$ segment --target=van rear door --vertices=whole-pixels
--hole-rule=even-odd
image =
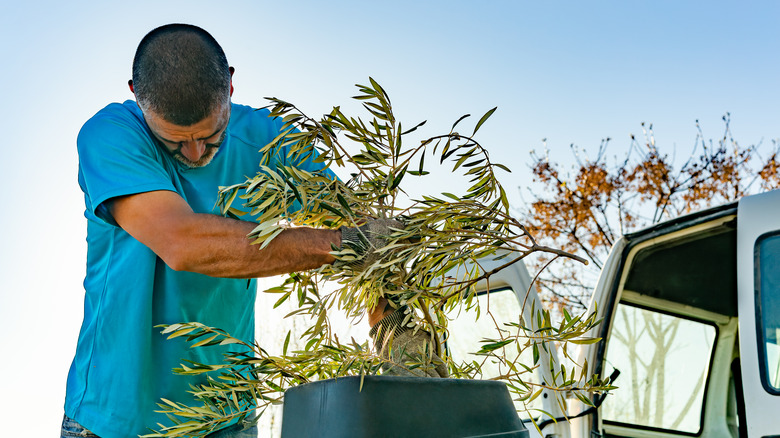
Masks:
[[[739,335],[741,370],[745,409],[745,421],[749,437],[761,437],[780,436],[780,327],[780,190],[744,198],[740,201],[738,209],[737,245]]]

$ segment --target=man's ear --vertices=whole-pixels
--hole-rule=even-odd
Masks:
[[[235,68],[231,66],[230,68],[229,66],[229,72],[231,77],[230,80],[230,95],[232,98],[233,91],[234,93],[234,88],[232,83],[232,79],[233,75],[235,72]]]
[[[134,94],[134,87],[132,79],[128,81],[128,85],[131,92],[132,93]]]

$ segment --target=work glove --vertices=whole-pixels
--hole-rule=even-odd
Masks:
[[[362,271],[381,258],[381,253],[377,250],[386,246],[390,240],[388,237],[398,231],[404,229],[404,224],[398,220],[392,219],[370,219],[363,225],[356,228],[343,226],[340,228],[341,232],[341,245],[342,249],[349,248],[356,252],[357,258],[348,262],[340,263],[358,272]]]
[[[385,360],[382,365],[383,376],[449,378],[447,366],[441,358],[435,353],[436,347],[430,333],[420,328],[408,316],[412,310],[407,306],[402,306],[389,315],[385,317],[370,330],[369,334],[373,340],[376,352]]]

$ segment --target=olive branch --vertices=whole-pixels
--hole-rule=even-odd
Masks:
[[[533,309],[537,321],[519,321],[496,325],[496,339],[485,339],[478,353],[486,361],[457,363],[446,354],[448,313],[456,309],[480,312],[476,284],[533,253],[542,252],[587,263],[584,259],[560,250],[539,245],[524,226],[511,216],[508,200],[496,174],[510,169],[491,160],[488,152],[474,137],[497,108],[485,112],[467,135],[456,130],[469,115],[459,118],[446,133],[410,141],[425,121],[405,130],[395,116],[387,92],[370,77],[370,85],[356,85],[360,93],[353,98],[361,102],[371,119],[346,116],[338,106],[318,120],[308,116],[291,103],[270,97],[269,114],[282,120],[281,134],[261,149],[264,157],[257,175],[240,184],[221,188],[217,202],[223,215],[236,218],[248,217],[259,223],[249,236],[261,249],[291,225],[321,228],[355,227],[372,218],[398,218],[405,226],[393,232],[384,247],[375,249],[381,257],[361,272],[350,269],[348,264],[361,256],[351,247],[333,248],[333,254],[341,263],[287,275],[280,286],[265,291],[281,295],[274,307],[288,300],[297,300],[297,309],[286,316],[308,314],[312,323],[300,336],[305,348],[288,352],[292,334],[288,331],[281,356],[270,356],[260,345],[243,342],[218,329],[191,322],[167,326],[163,332],[171,337],[185,336],[195,346],[239,344],[240,351],[225,355],[225,363],[213,365],[188,363],[175,371],[182,374],[206,374],[208,380],[191,391],[204,405],[194,408],[164,399],[160,406],[175,426],[160,429],[154,436],[201,436],[233,420],[246,421],[248,413],[280,402],[284,389],[315,380],[352,375],[379,374],[383,362],[366,343],[341,342],[330,327],[328,313],[336,310],[356,319],[375,307],[380,297],[414,308],[416,322],[431,333],[454,378],[481,377],[481,367],[488,359],[500,363],[505,372],[499,376],[522,403],[531,403],[545,387],[571,393],[587,403],[586,393],[611,389],[607,381],[588,375],[587,363],[576,377],[574,369],[539,363],[539,349],[548,350],[553,343],[566,344],[598,341],[582,337],[598,323],[594,315],[573,317],[566,312],[560,325],[553,325],[549,311]],[[429,173],[425,157],[467,177],[470,186],[463,195],[444,193],[412,199],[402,188],[412,180],[422,181]],[[324,171],[305,171],[296,166],[309,159],[329,169],[344,168],[351,176],[343,182]],[[539,367],[550,367],[552,380],[533,384],[527,374]],[[532,349],[534,364],[522,364],[506,351],[511,348],[519,352]],[[501,261],[498,268],[486,269],[479,262],[488,258]],[[326,292],[320,286],[326,282],[337,285],[336,291]]]

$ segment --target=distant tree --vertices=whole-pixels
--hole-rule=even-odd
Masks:
[[[642,124],[642,138],[631,135],[630,149],[623,158],[610,165],[607,159],[609,138],[602,140],[595,159],[582,158],[581,150],[571,146],[577,162],[569,173],[547,155],[532,154],[531,168],[536,186],[520,215],[528,230],[541,242],[590,260],[589,266],[571,263],[553,263],[543,273],[535,285],[546,300],[560,307],[585,308],[598,274],[614,242],[622,235],[676,216],[736,200],[745,195],[779,187],[778,158],[778,140],[771,140],[772,148],[765,158],[758,153],[762,142],[744,147],[732,137],[729,113],[723,116],[724,130],[722,138],[706,140],[697,119],[696,123],[697,135],[690,156],[679,168],[675,168],[674,158],[656,144],[653,126]],[[543,254],[528,263],[535,269],[547,265],[553,257]]]

